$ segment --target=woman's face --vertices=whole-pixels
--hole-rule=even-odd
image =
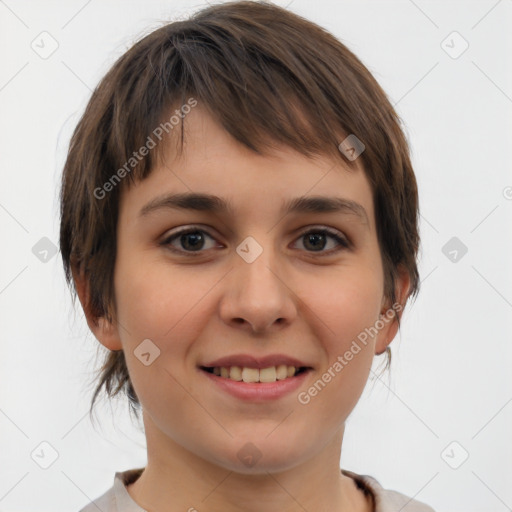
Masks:
[[[374,335],[361,342],[384,310],[383,271],[377,238],[370,185],[361,169],[350,171],[341,162],[324,158],[311,160],[285,147],[271,156],[259,156],[238,144],[198,106],[185,118],[186,142],[183,157],[156,168],[148,178],[123,191],[120,207],[115,282],[117,324],[110,338],[101,341],[111,349],[123,348],[133,385],[142,405],[149,447],[178,446],[211,463],[239,472],[287,470],[315,455],[343,429],[344,423],[357,402],[366,383],[375,351],[383,350],[395,333],[390,321]],[[218,200],[187,199],[188,194],[216,196]],[[328,198],[342,206],[331,210],[321,207]],[[307,369],[288,378],[289,365]],[[175,194],[181,194],[181,208],[176,202]],[[177,234],[186,228],[190,234]],[[259,379],[270,382],[244,382]]]

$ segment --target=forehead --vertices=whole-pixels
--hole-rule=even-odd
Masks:
[[[233,216],[261,212],[284,214],[291,211],[313,212],[342,210],[365,217],[369,228],[373,222],[372,191],[361,164],[352,169],[345,165],[341,156],[336,160],[327,155],[309,158],[290,148],[280,145],[271,148],[264,154],[259,154],[239,143],[202,108],[198,105],[183,120],[184,139],[183,152],[177,152],[180,126],[160,142],[158,163],[148,177],[131,185],[123,191],[121,198],[121,213],[133,219],[147,212],[158,203],[165,203],[167,196],[174,195],[174,204],[195,204],[197,210],[208,210]],[[323,198],[331,198],[325,201],[305,201],[301,198]],[[168,205],[172,206],[173,200],[167,200]]]

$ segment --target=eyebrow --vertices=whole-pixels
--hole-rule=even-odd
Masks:
[[[232,206],[229,202],[215,195],[200,193],[177,193],[175,194],[167,194],[157,197],[150,201],[140,210],[139,217],[143,217],[155,211],[163,209],[181,209],[208,212],[218,214],[234,214]],[[301,196],[285,202],[281,209],[281,214],[298,213],[341,213],[355,215],[359,221],[369,227],[368,216],[365,209],[361,204],[346,198],[322,196]]]

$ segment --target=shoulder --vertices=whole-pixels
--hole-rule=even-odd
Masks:
[[[138,478],[142,472],[144,468],[138,468],[115,473],[114,482],[113,486],[100,496],[80,510],[79,512],[109,512],[144,512],[131,498],[126,490],[126,486]]]
[[[115,500],[115,496],[114,487],[112,487],[102,495],[84,507],[78,512],[98,512],[98,510],[105,512],[117,512]]]
[[[407,496],[394,490],[390,490],[384,489],[376,479],[368,475],[359,475],[350,471],[342,470],[344,474],[355,479],[359,487],[364,491],[373,495],[375,506],[375,512],[436,512],[432,508],[424,503]]]

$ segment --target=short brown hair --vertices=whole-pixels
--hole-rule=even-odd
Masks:
[[[418,218],[419,212],[417,186],[400,120],[383,90],[360,60],[343,44],[321,27],[271,3],[241,0],[205,8],[186,20],[167,24],[144,37],[120,57],[96,88],[72,136],[62,179],[60,245],[66,278],[76,297],[73,272],[79,272],[88,282],[90,289],[89,310],[96,319],[103,316],[110,321],[115,321],[115,302],[113,280],[116,257],[116,230],[120,194],[124,185],[145,179],[155,166],[158,147],[138,162],[121,183],[99,198],[97,193],[148,139],[150,135],[173,106],[186,103],[190,96],[196,98],[230,135],[250,149],[261,154],[282,143],[306,156],[327,154],[341,160],[351,169],[357,164],[339,151],[340,134],[356,136],[366,147],[360,158],[372,189],[378,238],[384,270],[384,294],[395,304],[395,281],[400,266],[408,272],[411,282],[409,297],[419,292],[419,277],[416,260],[419,247]],[[129,377],[123,350],[107,353],[91,404],[91,411],[102,386],[111,398],[122,390],[128,396],[132,410],[136,413],[140,405]],[[181,150],[183,146],[183,120],[181,128]]]

